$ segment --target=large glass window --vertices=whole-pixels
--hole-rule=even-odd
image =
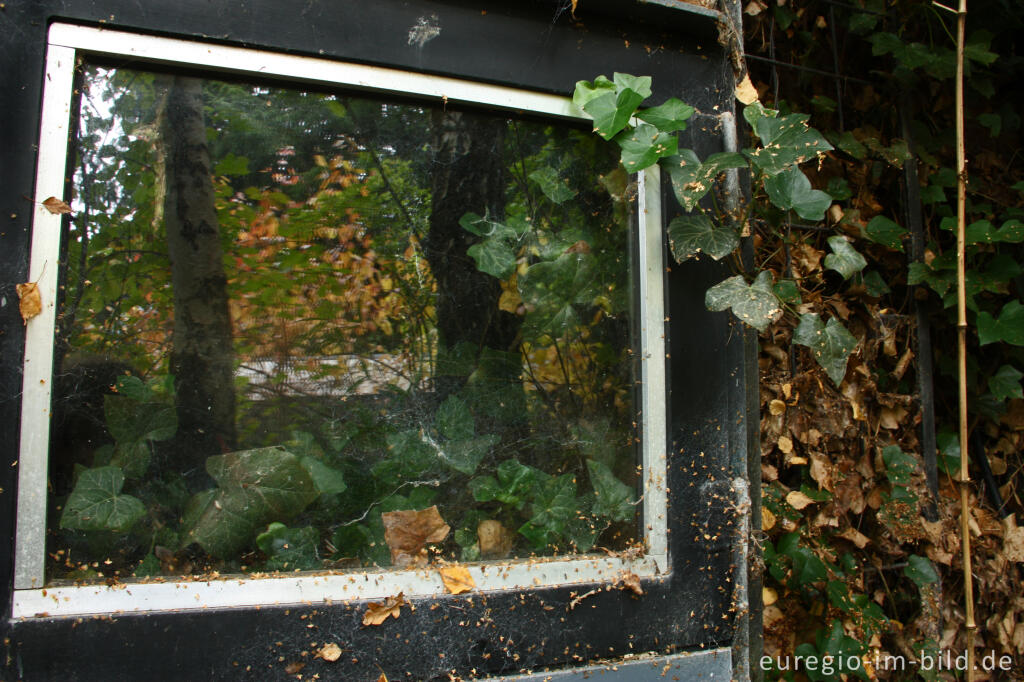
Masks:
[[[39,210],[32,268],[56,305],[28,330],[16,587],[47,590],[21,593],[15,614],[33,614],[52,599],[68,613],[95,612],[117,594],[77,607],[74,585],[142,584],[129,608],[155,609],[261,602],[226,588],[178,605],[167,579],[268,576],[289,588],[276,601],[340,598],[338,583],[280,582],[283,576],[467,565],[483,589],[651,574],[665,568],[663,377],[645,361],[661,357],[660,224],[657,177],[626,176],[613,150],[548,97],[380,70],[369,92],[360,77],[321,78],[300,88],[264,76],[293,74],[295,61],[246,64],[256,54],[234,48],[202,49],[197,64],[231,69],[232,76],[184,75],[178,70],[79,58],[72,76],[68,62],[75,49],[52,48],[40,162],[41,192],[57,167],[70,181],[68,208],[55,238],[45,230],[59,218]],[[448,584],[384,575],[350,596],[424,594]],[[187,55],[188,43],[123,36],[125,54]],[[65,27],[64,40],[106,53],[113,34]],[[60,135],[72,143],[66,161]]]
[[[54,581],[215,572],[228,573],[425,564],[431,552],[452,562],[621,549],[637,542],[637,439],[630,279],[629,180],[618,167],[616,154],[585,128],[445,105],[400,102],[90,65],[82,66],[74,162],[74,198],[63,253],[50,458],[49,579]]]

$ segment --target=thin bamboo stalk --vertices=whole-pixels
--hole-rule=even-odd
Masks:
[[[969,444],[968,434],[966,336],[967,331],[966,304],[966,242],[966,193],[967,177],[964,126],[964,60],[965,30],[967,9],[966,0],[960,0],[957,15],[957,68],[955,97],[957,162],[957,294],[958,318],[959,437],[961,450],[960,475],[962,565],[964,585],[967,666],[966,676],[967,682],[973,682],[975,661],[974,648],[977,627],[975,623],[971,547],[968,518],[970,512],[969,497],[970,481],[968,464]]]

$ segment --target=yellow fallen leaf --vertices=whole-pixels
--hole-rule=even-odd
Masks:
[[[814,500],[801,491],[792,491],[786,496],[786,500],[789,505],[798,510],[801,510],[814,503]]]
[[[385,674],[383,673],[382,672],[377,681],[378,682],[388,682],[388,680]]]
[[[769,606],[773,604],[777,601],[778,597],[777,592],[773,589],[769,587],[762,587],[762,597],[764,606]]]
[[[23,323],[27,325],[27,321],[39,314],[42,310],[41,298],[37,283],[30,282],[16,285],[16,290],[20,300],[19,305],[20,312],[23,319]]]
[[[72,211],[71,207],[65,202],[55,197],[51,196],[43,201],[42,204],[51,214],[70,214]]]
[[[775,525],[777,520],[774,514],[770,510],[766,508],[762,508],[762,531],[768,531]]]
[[[870,542],[869,538],[854,528],[850,527],[843,530],[842,532],[838,533],[838,536],[853,542],[858,549],[862,549]]]
[[[776,416],[783,414],[786,410],[786,405],[784,401],[777,399],[775,399],[770,402],[769,406],[769,410],[771,414]]]
[[[752,104],[758,100],[758,94],[750,79],[748,73],[736,87],[736,98],[742,103],[746,105]]]
[[[438,569],[446,589],[452,594],[459,594],[470,591],[476,587],[475,582],[470,573],[465,567],[457,565],[449,565]]]
[[[387,598],[385,602],[381,603],[376,602],[370,603],[364,616],[362,622],[364,626],[376,626],[382,624],[389,616],[397,619],[400,615],[400,609],[402,605],[407,605],[408,603],[404,598],[404,593],[400,593],[396,596]]]
[[[793,444],[791,439],[785,436],[780,436],[777,443],[779,450],[785,454],[789,454],[793,452]]]
[[[321,648],[318,653],[319,657],[328,662],[335,662],[340,658],[342,651],[340,647],[335,643],[328,643]]]

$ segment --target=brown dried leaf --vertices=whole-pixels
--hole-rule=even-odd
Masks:
[[[450,530],[435,505],[423,510],[404,510],[382,513],[382,519],[385,529],[385,540],[391,552],[392,563],[399,568],[414,564],[425,563],[426,558],[424,550],[427,544],[443,542]]]
[[[798,510],[801,510],[814,503],[815,501],[801,491],[792,491],[786,495],[786,500],[789,505]]]
[[[750,79],[748,73],[736,87],[736,98],[746,106],[758,101],[758,94]]]
[[[785,454],[791,454],[793,451],[793,444],[791,439],[787,437],[783,436],[778,439],[777,444],[779,450]]]
[[[833,493],[832,465],[825,454],[818,452],[812,452],[810,455],[810,474],[813,480],[819,484],[819,486]]]
[[[853,542],[858,549],[862,549],[870,542],[869,538],[854,528],[850,527],[843,530],[842,532],[838,533],[838,536]]]
[[[20,300],[19,304],[19,308],[24,324],[30,319],[41,313],[42,308],[40,292],[36,283],[30,282],[16,285],[16,290]]]
[[[317,655],[324,660],[330,662],[336,662],[340,658],[342,651],[340,647],[335,643],[328,643],[320,649]]]
[[[465,567],[458,565],[449,565],[438,569],[446,589],[451,594],[459,594],[473,590],[476,586],[473,578],[469,571]]]
[[[1016,563],[1024,563],[1024,528],[1012,527],[1014,528],[1007,528],[1006,534],[1002,538],[1002,554],[1007,557],[1007,561],[1012,561]]]
[[[769,410],[772,415],[779,415],[783,414],[786,410],[786,405],[784,401],[777,399],[770,401]]]
[[[400,616],[400,607],[408,604],[404,597],[404,593],[400,593],[396,596],[388,597],[384,603],[375,602],[368,604],[367,610],[363,618],[362,622],[364,626],[376,626],[381,624],[390,616],[396,619]]]
[[[494,520],[483,520],[478,526],[478,539],[481,557],[491,559],[508,557],[511,552],[513,543],[513,534],[498,521]]]
[[[42,204],[51,214],[69,214],[73,211],[66,202],[55,197],[51,196],[43,201]]]
[[[381,673],[377,681],[378,682],[388,682],[388,680],[385,674]]]
[[[641,596],[645,593],[641,585],[639,576],[630,571],[625,571],[620,574],[617,584],[623,589],[632,591],[637,596]]]
[[[777,520],[773,512],[772,512],[765,506],[762,510],[762,530],[767,531],[774,527]]]
[[[893,430],[900,428],[900,424],[909,412],[903,408],[898,406],[894,408],[881,408],[880,413],[879,422],[882,427],[886,429]]]
[[[307,663],[295,661],[290,663],[286,665],[285,670],[286,674],[291,675],[296,675],[302,671],[305,667]]]

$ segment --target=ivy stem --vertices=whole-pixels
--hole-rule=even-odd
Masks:
[[[966,0],[959,0],[959,8],[957,12],[957,66],[955,96],[956,133],[957,149],[957,280],[959,423],[960,456],[961,546],[964,587],[967,665],[966,676],[967,682],[973,682],[975,661],[974,646],[977,626],[975,622],[973,596],[973,580],[971,564],[971,547],[968,521],[970,512],[969,501],[968,436],[966,334],[967,330],[966,305],[966,238],[966,193],[967,177],[964,129],[964,56],[965,48]]]

